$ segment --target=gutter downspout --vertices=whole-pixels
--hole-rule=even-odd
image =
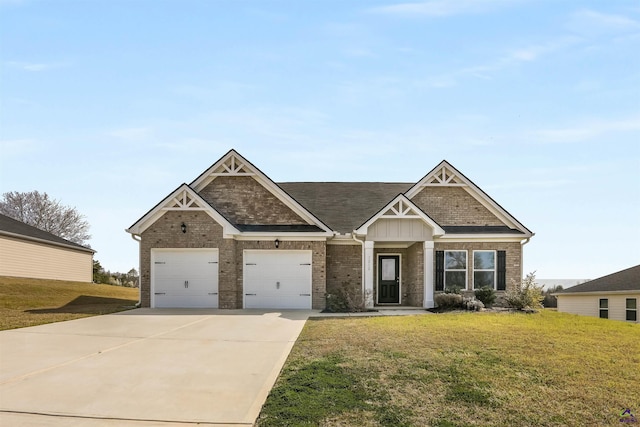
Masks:
[[[141,306],[141,287],[142,265],[142,260],[140,255],[141,245],[141,236],[137,234],[131,233],[131,238],[139,243],[139,277],[138,281],[139,297],[139,301],[136,303],[135,308],[140,308]]]
[[[361,260],[361,285],[363,298],[365,298],[366,297],[365,292],[365,251],[364,242],[363,240],[359,240],[356,236],[355,229],[351,234],[353,240],[361,244],[362,249]]]
[[[521,248],[523,248],[530,240],[535,234],[536,233],[532,233],[529,237],[522,241],[521,242]],[[521,262],[521,282],[524,276],[524,264],[525,263]],[[522,252],[524,251],[521,251],[521,260],[522,258]]]

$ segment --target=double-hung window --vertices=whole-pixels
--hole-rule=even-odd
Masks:
[[[491,250],[484,250],[482,251],[473,251],[473,264],[474,268],[473,275],[473,279],[474,289],[478,289],[487,286],[495,290],[496,278],[496,252]]]
[[[608,299],[606,298],[601,298],[603,299],[599,299],[599,317],[601,318],[608,319]]]
[[[463,251],[445,251],[444,256],[444,286],[445,290],[462,289],[466,289],[467,277],[466,279],[467,271],[467,250]]]
[[[637,299],[635,298],[627,298],[626,301],[626,320],[629,321],[633,321],[633,322],[637,321]]]

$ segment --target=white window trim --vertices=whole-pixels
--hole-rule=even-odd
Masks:
[[[461,290],[468,290],[469,283],[468,276],[468,270],[469,262],[468,253],[469,251],[465,249],[457,250],[451,249],[453,250],[444,250],[444,267],[443,272],[444,270],[443,285],[443,290],[446,291],[447,287],[447,282],[446,278],[449,271],[454,272],[458,272],[463,271],[465,274],[465,287]],[[465,269],[447,269],[446,264],[447,252],[465,252]]]
[[[497,250],[473,250],[472,275],[472,289],[474,290],[476,289],[475,284],[475,271],[482,272],[493,272],[493,284],[492,289],[497,290]],[[494,255],[494,269],[475,269],[475,252],[492,252]]]
[[[636,318],[635,322],[637,322],[638,320],[638,299],[636,298],[626,298],[625,301],[625,320],[630,322],[634,322],[635,321],[630,320],[626,320],[626,319],[628,312],[635,312],[636,314]],[[635,300],[636,304],[636,307],[633,309],[627,308],[627,300]]]

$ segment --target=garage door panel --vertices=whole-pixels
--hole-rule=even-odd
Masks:
[[[152,263],[153,273],[152,291],[154,299],[153,307],[201,307],[218,308],[218,249],[194,250],[176,249],[174,250],[158,250],[153,252],[153,259]]]
[[[244,252],[244,278],[245,308],[272,308],[295,309],[307,309],[311,308],[312,255],[311,251],[284,251],[253,250]]]

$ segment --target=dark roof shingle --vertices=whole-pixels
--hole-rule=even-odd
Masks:
[[[558,293],[561,294],[592,292],[623,291],[640,291],[640,265],[632,267],[606,276],[604,276],[566,289]]]
[[[89,248],[77,244],[55,235],[19,221],[0,213],[0,234],[16,237],[22,237],[28,240],[36,240],[50,243],[59,246],[63,246],[88,252],[95,253],[95,251]]]
[[[350,233],[361,225],[399,194],[406,192],[413,184],[409,183],[356,182],[290,182],[277,184],[304,207],[332,229],[341,233]]]

